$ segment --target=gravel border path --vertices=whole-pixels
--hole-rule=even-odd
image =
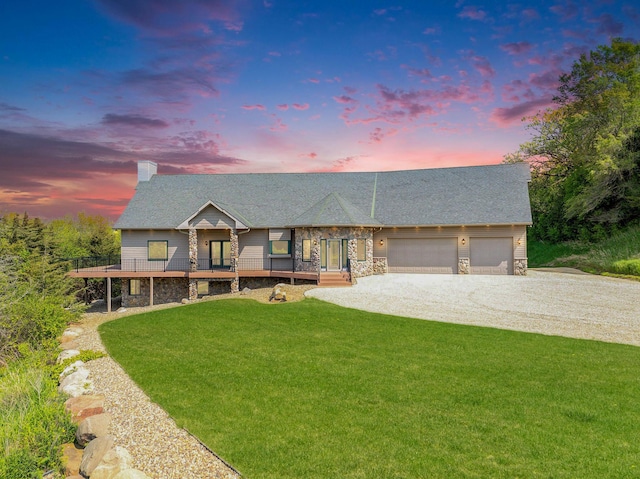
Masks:
[[[104,410],[112,416],[110,433],[115,436],[115,444],[126,448],[132,456],[133,462],[132,466],[155,479],[213,478],[220,479],[237,479],[241,477],[185,430],[178,427],[171,417],[159,406],[152,402],[149,398],[111,357],[107,356],[86,363],[95,387],[93,394],[105,395]],[[136,308],[123,313],[86,313],[81,323],[84,331],[75,341],[80,349],[106,352],[96,328],[101,323],[130,314],[137,314],[148,310],[178,306],[176,305],[164,305],[152,308]]]
[[[640,282],[587,274],[574,270],[529,270],[528,276],[416,275],[408,274],[391,274],[361,278],[352,288],[316,289],[306,292],[307,296],[314,297],[343,306],[374,312],[432,320],[594,340],[640,346]]]

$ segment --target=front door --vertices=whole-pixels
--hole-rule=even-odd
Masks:
[[[221,268],[230,267],[231,263],[231,254],[230,241],[210,241],[210,268]]]
[[[327,258],[328,256],[327,269],[329,271],[340,271],[342,266],[341,257],[341,245],[342,241],[339,239],[328,239],[327,242]]]

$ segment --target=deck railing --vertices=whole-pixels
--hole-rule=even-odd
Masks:
[[[70,259],[71,268],[76,272],[82,271],[107,272],[119,271],[128,272],[164,272],[171,271],[186,272],[191,271],[191,263],[189,258],[179,258],[173,257],[166,260],[150,260],[146,258],[129,258],[123,259],[119,256],[109,256],[107,257],[87,257]],[[237,260],[236,269],[240,271],[294,271],[294,260],[287,258],[278,258],[264,257],[262,258],[241,258]],[[198,258],[197,271],[232,271],[231,260],[226,258],[223,262],[204,258]]]

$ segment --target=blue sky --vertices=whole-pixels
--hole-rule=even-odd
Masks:
[[[640,8],[626,1],[474,2],[379,2],[204,1],[156,0],[57,2],[7,0],[0,5],[0,213],[15,211],[51,218],[81,211],[116,218],[134,192],[137,160],[156,160],[161,174],[329,171],[363,171],[444,167],[496,163],[530,137],[521,119],[551,106],[559,75],[583,54],[616,37],[637,40],[640,36]]]

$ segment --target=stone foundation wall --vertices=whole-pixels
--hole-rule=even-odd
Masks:
[[[161,304],[175,302],[179,302],[183,299],[188,297],[189,293],[189,281],[184,278],[154,278],[153,286],[154,292],[154,304]],[[134,307],[149,306],[149,301],[150,283],[149,278],[140,278],[141,288],[141,294],[133,296],[129,294],[129,279],[123,278],[122,283],[122,307]]]

